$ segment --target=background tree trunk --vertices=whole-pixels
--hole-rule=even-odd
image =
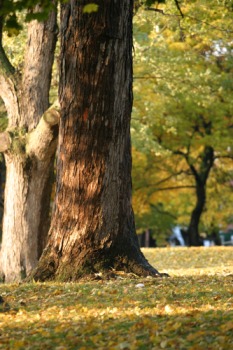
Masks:
[[[206,200],[206,190],[205,185],[201,186],[200,184],[196,186],[196,192],[197,200],[196,205],[193,211],[192,212],[190,221],[188,229],[189,245],[193,246],[197,246],[201,245],[201,243],[199,233],[199,225],[200,219],[204,209]]]
[[[197,199],[195,207],[192,212],[190,221],[188,229],[189,245],[194,246],[199,246],[200,244],[199,227],[200,219],[205,207],[206,199],[206,185],[209,174],[214,164],[214,149],[210,146],[205,146],[202,155],[200,164],[199,171],[195,168],[193,164],[189,164],[192,172],[194,176],[196,184],[196,197]],[[211,127],[209,131],[211,133]]]
[[[125,0],[118,1],[106,0],[103,5],[102,1],[97,1],[99,8],[97,12],[89,14],[83,13],[83,5],[89,1],[71,1],[61,7],[61,61],[60,84],[60,100],[62,111],[60,130],[57,179],[56,205],[49,236],[49,241],[33,277],[40,280],[56,278],[62,280],[74,280],[85,274],[112,269],[118,269],[142,275],[159,275],[158,271],[148,264],[140,250],[135,230],[134,217],[131,205],[131,161],[130,120],[132,105],[132,9],[133,1]]]
[[[6,282],[19,281],[32,271],[35,267],[45,244],[50,222],[49,218],[50,212],[50,198],[54,165],[54,159],[58,129],[57,125],[51,125],[43,119],[39,122],[43,114],[49,107],[49,92],[56,39],[57,35],[56,13],[54,11],[45,22],[32,21],[28,28],[28,40],[22,77],[16,72],[7,59],[1,41],[0,50],[5,61],[1,61],[0,78],[0,94],[5,104],[8,116],[8,128],[5,134],[8,135],[9,145],[4,150],[6,165],[6,176],[1,261],[0,269]]]

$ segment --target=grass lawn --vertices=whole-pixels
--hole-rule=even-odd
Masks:
[[[120,274],[116,280],[73,283],[44,283],[0,285],[0,294],[5,302],[0,304],[0,349],[66,350],[71,349],[110,349],[114,350],[133,349],[175,349],[208,350],[233,349],[233,247],[187,248],[180,248],[152,248],[143,250],[149,261],[161,272],[168,272],[171,277],[162,279],[142,278]]]

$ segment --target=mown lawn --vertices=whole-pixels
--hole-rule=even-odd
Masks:
[[[0,303],[0,349],[64,350],[69,349],[112,349],[117,350],[130,349],[177,349],[208,350],[233,349],[233,247],[212,247],[210,248],[167,248],[145,249],[144,252],[150,262],[162,272],[168,272],[171,277],[162,279],[147,278],[143,279],[119,274],[116,280],[73,283],[39,283],[6,285],[0,284],[0,293],[5,303]]]

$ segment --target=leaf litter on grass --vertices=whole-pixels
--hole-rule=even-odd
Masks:
[[[122,273],[121,279],[105,281],[97,281],[73,283],[43,283],[0,285],[0,295],[9,308],[0,310],[0,348],[5,350],[22,349],[44,350],[103,349],[115,350],[126,349],[167,349],[216,350],[233,348],[233,248],[214,247],[205,249],[201,248],[177,248],[145,249],[144,252],[149,261],[157,268],[163,272],[169,272],[171,278],[129,278]]]

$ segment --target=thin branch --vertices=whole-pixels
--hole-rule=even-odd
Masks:
[[[216,30],[229,33],[233,33],[233,30],[228,29],[224,29],[213,25],[205,21],[198,19],[198,18],[187,15],[184,16],[192,20],[197,22],[202,23],[209,26],[210,27]]]
[[[183,186],[174,186],[163,188],[159,188],[155,189],[155,192],[159,191],[174,190],[184,189],[191,188],[195,188],[197,187],[193,185],[189,185],[185,186],[185,185]]]
[[[135,187],[135,191],[137,191],[143,188],[148,187],[155,187],[172,179],[173,177],[178,176],[185,173],[187,174],[187,171],[183,170],[182,170],[178,172],[170,175],[167,177],[155,183],[151,184],[152,183],[147,183],[146,185],[140,186],[136,188]],[[155,191],[159,191],[162,189],[160,188],[156,189],[155,190]]]
[[[167,211],[161,210],[158,208],[159,207],[153,204],[151,204],[151,207],[156,210],[159,214],[169,216],[173,218],[173,219],[177,219],[177,217],[169,212]]]
[[[10,62],[8,58],[2,45],[3,29],[4,21],[4,17],[2,16],[0,16],[0,74],[4,74],[6,75],[13,74],[15,70],[11,63]]]
[[[197,22],[202,23],[218,31],[229,33],[233,33],[233,30],[221,28],[213,25],[210,23],[199,19],[195,17],[189,15],[185,15],[180,11],[179,10],[180,14],[175,14],[165,13],[163,10],[155,8],[146,7],[145,10],[147,11],[151,11],[160,13],[165,16],[181,18],[188,18],[192,20]],[[174,0],[177,4],[179,2],[175,0]]]
[[[169,150],[175,155],[180,155],[184,157],[186,159],[188,156],[188,154],[184,152],[179,150],[173,151],[172,150],[172,149]]]
[[[134,81],[136,79],[142,79],[140,80],[149,79],[162,79],[162,76],[157,76],[149,75],[147,76],[135,76],[133,77]]]
[[[186,172],[182,170],[178,172],[170,175],[166,178],[161,180],[154,184],[149,184],[149,186],[157,186],[165,182],[166,182],[176,176],[178,176]]]
[[[178,0],[174,0],[177,8],[179,11],[182,18],[184,18],[184,14],[183,14],[179,4]]]
[[[187,189],[191,188],[193,189],[197,187],[193,185],[182,185],[184,186],[180,185],[182,186],[172,186],[161,188],[156,188],[152,191],[155,192],[164,191],[168,190],[172,190]],[[149,187],[145,185],[144,187]],[[148,185],[151,186],[153,185]],[[143,188],[142,186],[141,188]]]
[[[165,15],[164,11],[161,9],[156,8],[146,7],[145,10],[150,11],[157,12],[162,14]]]

